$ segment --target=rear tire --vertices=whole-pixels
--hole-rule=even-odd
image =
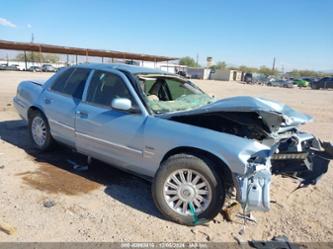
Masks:
[[[320,87],[318,85],[312,84],[311,83],[311,88],[315,90],[318,90]]]
[[[152,193],[155,204],[162,214],[167,218],[178,223],[191,226],[208,222],[216,216],[222,208],[225,198],[225,191],[223,182],[214,169],[215,164],[206,158],[200,158],[196,156],[188,154],[178,154],[168,158],[161,166],[157,172],[153,181],[152,189]]]
[[[51,135],[50,130],[50,128],[47,120],[45,116],[39,111],[33,111],[29,118],[29,132],[31,137],[34,144],[39,150],[44,151],[50,150],[54,145],[55,142]]]

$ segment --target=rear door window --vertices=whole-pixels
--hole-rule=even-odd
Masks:
[[[80,68],[71,68],[67,70],[55,81],[55,82],[51,88],[51,89],[78,99],[82,99],[82,96],[87,79],[91,70],[90,69]]]

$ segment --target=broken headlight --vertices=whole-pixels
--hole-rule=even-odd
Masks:
[[[272,155],[271,150],[261,150],[252,155],[251,156],[248,160],[248,163],[251,164],[259,164],[266,165],[267,159]]]

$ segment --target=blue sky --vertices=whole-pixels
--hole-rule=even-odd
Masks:
[[[329,70],[333,69],[333,0],[230,0],[226,1],[222,0],[150,0],[123,0],[119,1],[107,0],[55,0],[0,0],[0,39],[20,41],[30,41],[32,31],[36,42],[82,47],[106,49],[154,54],[175,56],[179,57],[188,55],[194,57],[199,53],[199,61],[204,64],[207,56],[213,56],[215,62],[222,60],[232,65],[240,65],[257,66],[264,65],[271,66],[274,55],[277,60],[277,66],[286,70],[297,68],[304,69]]]

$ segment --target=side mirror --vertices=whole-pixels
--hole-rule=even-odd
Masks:
[[[131,100],[130,100],[126,98],[117,98],[113,100],[111,106],[114,109],[124,111],[128,111],[132,109],[132,105]]]
[[[139,113],[141,112],[139,108],[136,106],[132,106],[132,101],[126,98],[117,98],[112,101],[111,107],[116,110],[125,111],[132,113]]]

